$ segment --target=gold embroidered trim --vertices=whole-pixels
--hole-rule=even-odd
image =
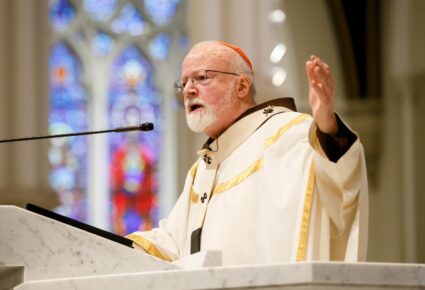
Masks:
[[[190,198],[192,203],[197,203],[199,200],[199,194],[196,193],[193,188],[193,184],[190,189]]]
[[[293,119],[293,120],[281,127],[275,135],[268,138],[266,140],[264,144],[264,147],[267,147],[271,145],[277,141],[285,132],[294,126],[299,124],[309,117],[309,115],[307,114],[303,114],[299,116]]]
[[[309,218],[310,220],[311,203],[314,184],[314,175],[315,171],[313,161],[310,167],[310,169],[307,186],[304,203],[304,208],[302,218],[301,226],[300,235],[297,252],[296,261],[304,261],[305,259],[307,242],[308,234]]]
[[[131,240],[146,251],[148,253],[151,255],[161,259],[164,260],[171,262],[173,260],[167,256],[161,253],[155,245],[145,238],[139,235],[135,234],[130,234],[125,237]]]
[[[195,178],[197,170],[198,164],[198,162],[195,162],[190,169],[190,173],[193,179]]]
[[[263,157],[253,163],[249,168],[242,173],[230,180],[220,184],[216,186],[214,190],[212,195],[219,194],[230,189],[231,188],[239,184],[249,177],[252,174],[259,170],[263,167]],[[306,114],[302,114],[280,128],[274,136],[267,138],[264,144],[264,147],[268,147],[278,140],[285,132],[294,126],[300,124],[310,116]],[[191,200],[192,198],[192,191],[191,193]]]
[[[190,190],[190,199],[192,203],[197,203],[199,200],[199,194],[196,193],[193,188],[193,185],[197,170],[198,166],[198,161],[191,166],[190,173],[192,177],[192,184]]]
[[[245,180],[252,174],[259,170],[263,167],[263,158],[261,158],[253,163],[253,164],[249,166],[249,168],[242,173],[230,180],[226,182],[220,184],[216,186],[213,192],[213,195],[221,193],[228,190],[233,187],[241,183]]]

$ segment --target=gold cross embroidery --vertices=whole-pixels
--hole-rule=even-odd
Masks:
[[[267,115],[266,116],[266,117],[271,113],[275,110],[274,109],[273,106],[270,105],[268,106],[263,110],[263,114]]]

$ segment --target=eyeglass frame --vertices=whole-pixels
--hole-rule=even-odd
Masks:
[[[174,82],[174,86],[176,94],[182,94],[184,89],[189,81],[190,79],[193,85],[194,84],[201,84],[212,78],[208,78],[208,72],[212,72],[225,74],[237,76],[241,76],[243,74],[240,74],[229,72],[215,70],[205,69],[199,69],[194,72],[203,71],[205,71],[205,79],[200,81],[198,80],[193,79],[190,77],[188,77],[187,81],[183,86],[181,83],[181,79]]]

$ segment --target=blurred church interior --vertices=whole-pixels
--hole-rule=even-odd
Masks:
[[[149,229],[170,211],[182,188],[186,173],[196,159],[196,152],[207,138],[187,130],[181,101],[174,93],[173,82],[179,78],[181,61],[193,43],[205,40],[223,40],[242,47],[253,63],[259,102],[281,97],[294,97],[299,111],[309,112],[305,62],[311,54],[317,55],[331,66],[337,81],[336,109],[359,134],[366,151],[370,196],[370,219],[368,261],[425,263],[425,178],[421,177],[425,169],[425,99],[425,0],[177,0],[32,0],[0,0],[0,139],[107,129],[132,125],[148,121],[156,124],[153,132],[137,132],[0,144],[0,204],[24,205],[31,202],[85,222],[123,235],[138,229]]]

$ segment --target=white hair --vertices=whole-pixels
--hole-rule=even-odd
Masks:
[[[233,69],[235,73],[242,74],[248,76],[251,82],[251,86],[250,87],[249,92],[251,96],[255,96],[256,94],[256,89],[254,83],[254,74],[252,69],[251,68],[242,56],[237,52],[231,48],[223,44],[219,41],[213,40],[208,40],[210,41],[206,41],[200,42],[194,45],[192,49],[196,47],[201,47],[205,45],[209,45],[214,44],[214,49],[217,49],[222,52],[224,51],[228,52],[232,51],[234,56],[232,63]]]
[[[256,94],[256,89],[254,83],[254,74],[251,68],[245,60],[238,53],[237,56],[234,60],[234,68],[237,73],[247,75],[251,82],[250,91],[251,96],[255,96]]]

